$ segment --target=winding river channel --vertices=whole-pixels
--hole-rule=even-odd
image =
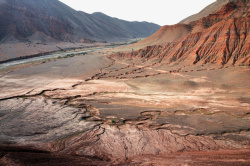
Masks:
[[[61,53],[52,53],[50,54],[37,57],[28,58],[16,60],[0,64],[0,69],[2,69],[13,66],[27,63],[43,60],[51,58],[56,58],[61,56],[61,57],[73,54],[87,53],[99,50],[102,50],[106,48],[93,48],[95,49],[91,49],[80,51],[76,51]]]

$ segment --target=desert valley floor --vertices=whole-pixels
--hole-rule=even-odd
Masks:
[[[88,7],[89,3],[95,1],[74,1],[79,7],[93,8],[100,7],[97,11],[91,14],[87,13],[84,8],[77,10],[71,7],[73,1],[56,0],[0,0],[0,166],[62,166],[103,165],[178,166],[250,166],[250,20],[250,0],[209,0],[203,1],[196,14],[194,8],[198,6],[198,1],[137,1],[116,2],[108,1]],[[123,8],[126,16],[131,15],[135,19],[137,14],[143,16],[142,21],[128,21],[118,18]],[[110,16],[103,13],[109,7],[119,12]],[[152,15],[153,21],[147,22],[147,14]],[[163,26],[154,23],[161,17]],[[189,10],[195,12],[191,15],[184,13]],[[181,14],[183,20],[178,20],[177,14]],[[175,20],[175,24],[168,22],[169,18]],[[159,15],[153,10],[164,12]],[[137,13],[132,14],[133,6]],[[168,15],[169,9],[175,10]]]
[[[225,66],[211,65],[170,66],[160,59],[155,58],[151,59],[132,58],[121,59],[108,56],[113,49],[109,49],[63,59],[58,59],[9,70],[1,70],[0,83],[0,128],[1,132],[0,139],[1,144],[0,157],[0,164],[20,164],[24,163],[32,165],[72,165],[112,165],[116,164],[153,165],[226,165],[250,165],[250,131],[250,70],[249,66]]]

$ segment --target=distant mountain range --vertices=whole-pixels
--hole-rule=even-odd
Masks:
[[[0,42],[4,43],[15,40],[24,42],[29,41],[38,41],[40,40],[44,42],[54,41],[73,42],[89,42],[98,41],[105,42],[103,41],[111,42],[128,40],[134,38],[150,36],[152,34],[160,28],[160,26],[156,24],[145,22],[130,22],[110,17],[104,14],[100,13],[88,14],[84,12],[75,10],[57,0],[0,0]]]

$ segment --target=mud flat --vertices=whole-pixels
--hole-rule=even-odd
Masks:
[[[0,157],[0,164],[5,165],[30,165],[80,165],[179,165],[249,165],[250,143],[250,84],[250,68],[246,66],[233,66],[229,67],[217,66],[169,66],[156,59],[151,60],[133,59],[112,59],[101,53],[95,52],[91,54],[53,61],[12,71],[3,75],[0,79],[0,140],[1,144]]]

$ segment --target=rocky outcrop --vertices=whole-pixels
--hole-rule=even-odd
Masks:
[[[199,64],[201,65],[209,63],[217,64],[222,65],[250,65],[250,26],[249,21],[250,17],[248,10],[250,8],[241,3],[234,4],[236,3],[231,2],[222,7],[221,10],[211,14],[207,17],[197,21],[189,23],[186,27],[188,27],[195,32],[180,39],[163,45],[149,46],[143,49],[137,51],[133,51],[129,53],[118,53],[111,56],[113,58],[147,58],[145,59],[154,58],[160,58],[164,61],[170,64],[180,63],[184,65],[188,65]],[[175,24],[172,28],[176,27],[179,28]],[[179,26],[183,26],[181,23]]]

